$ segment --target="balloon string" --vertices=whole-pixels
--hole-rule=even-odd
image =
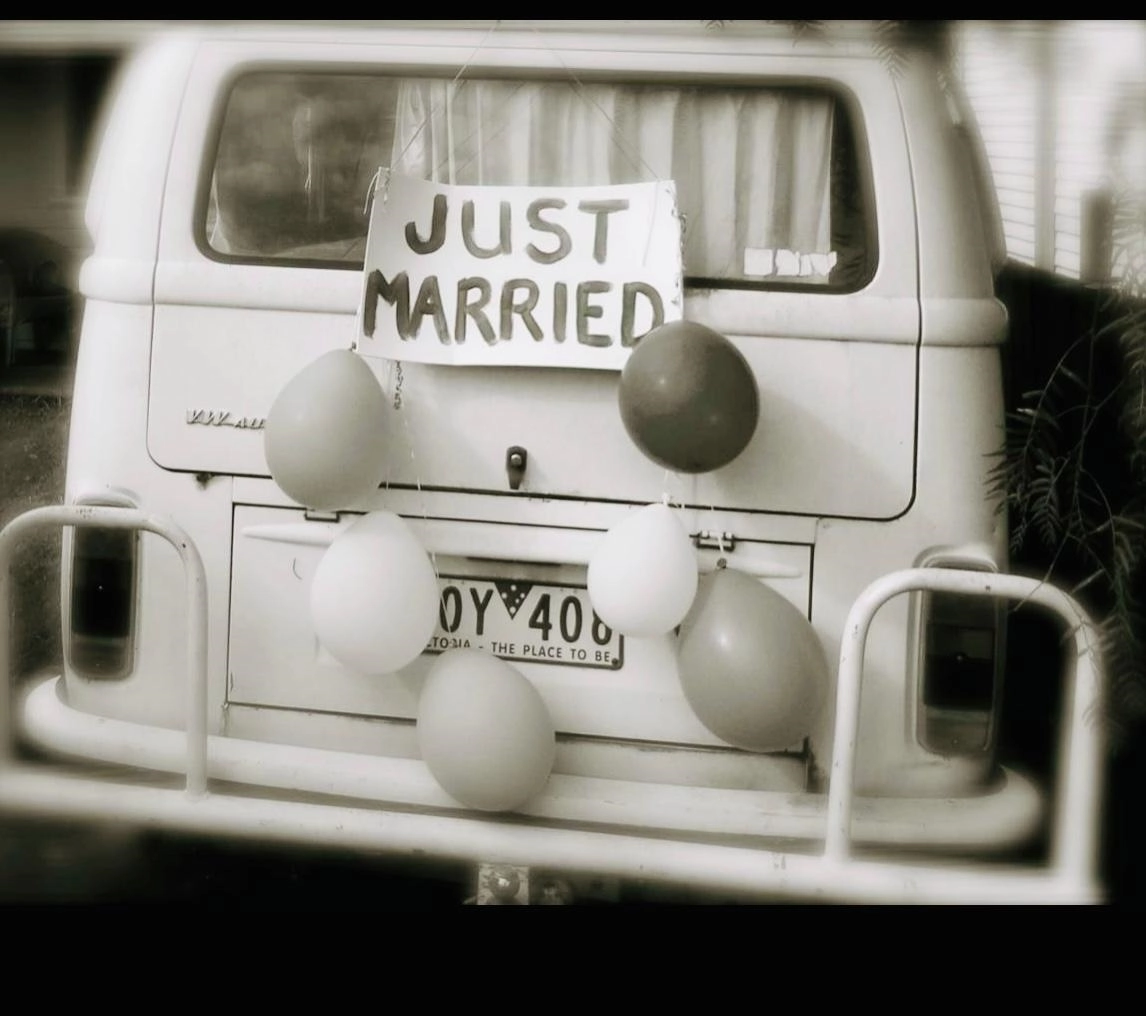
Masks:
[[[686,507],[684,499],[679,493],[674,497],[671,488],[675,485],[679,486],[680,477],[667,468],[662,483],[662,496],[661,503],[668,507],[675,507],[683,511]]]
[[[386,389],[390,392],[392,405],[395,410],[399,410],[401,405],[400,393],[395,388],[395,382],[401,370],[401,361],[386,359],[387,373]],[[387,456],[387,462],[386,473],[383,486],[385,490],[389,491],[391,484],[394,468],[394,461],[393,456]]]
[[[401,166],[406,154],[432,119],[448,104],[453,94],[461,88],[467,82],[459,82],[479,52],[487,43],[489,39],[500,26],[500,20],[496,20],[468,57],[450,83],[446,94],[441,103],[431,109],[408,140],[397,159],[392,159],[393,163]]]
[[[710,505],[710,510],[713,521],[713,532],[717,541],[718,553],[723,555],[725,551],[724,533],[722,529],[716,514],[716,510],[714,505]],[[724,567],[724,564],[718,563],[718,567]]]
[[[414,439],[410,428],[408,412],[401,412],[402,406],[401,388],[403,380],[402,365],[401,361],[396,361],[396,382],[394,404],[394,408],[399,411],[410,459],[423,520],[429,529],[428,504],[421,480],[419,464],[416,455]],[[436,555],[433,551],[427,551],[435,577],[440,580],[440,575]]]
[[[369,230],[370,211],[380,188],[382,204],[384,207],[388,198],[391,171],[389,167],[380,166],[375,172],[368,187],[363,209],[363,215],[367,220],[367,229]],[[366,302],[361,317],[356,319],[356,327],[350,348],[352,352],[358,353],[360,333],[366,329],[367,325],[366,321],[367,315],[366,307],[372,298],[370,273],[365,273],[367,289],[365,298]],[[369,249],[365,254],[369,255]]]
[[[638,170],[642,169],[654,180],[662,179],[661,175],[644,159],[639,148],[629,144],[630,140],[617,121],[590,93],[585,85],[574,71],[536,28],[531,26],[533,33],[537,36],[541,48],[548,53],[569,77],[578,96],[588,105],[594,108],[610,125],[613,144],[618,148],[631,167]]]
[[[569,75],[576,93],[583,102],[594,108],[609,123],[612,142],[632,168],[647,173],[654,181],[671,178],[671,166],[668,178],[664,177],[646,161],[640,150],[639,140],[633,143],[616,119],[596,100],[575,72],[549,44],[542,34],[536,28],[531,26],[543,49],[547,50],[560,67]],[[651,222],[647,233],[645,255],[642,263],[647,264],[653,237]],[[683,229],[684,223],[682,218],[682,237],[681,241],[683,254]],[[659,197],[659,188],[654,196],[654,203]]]
[[[403,374],[402,361],[395,361],[395,384],[393,398],[393,408],[397,411],[402,409],[402,389],[404,377]]]

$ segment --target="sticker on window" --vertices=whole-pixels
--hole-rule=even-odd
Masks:
[[[836,252],[803,253],[786,249],[758,248],[745,248],[744,253],[744,275],[750,277],[778,277],[826,279],[837,263],[838,257]]]

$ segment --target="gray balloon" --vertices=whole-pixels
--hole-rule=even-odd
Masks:
[[[683,692],[698,719],[708,730],[729,744],[752,751],[763,752],[794,748],[809,734],[826,698],[829,676],[827,662],[817,634],[805,616],[784,597],[754,577],[735,569],[723,568],[701,578],[692,609],[682,623],[677,646],[678,669]]]

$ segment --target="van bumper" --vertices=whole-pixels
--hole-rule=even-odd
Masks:
[[[884,576],[862,593],[848,618],[841,651],[830,789],[826,795],[671,786],[554,774],[542,793],[514,816],[475,814],[443,794],[422,761],[275,745],[207,734],[204,580],[195,546],[177,526],[133,509],[59,507],[28,512],[0,532],[0,575],[5,577],[15,537],[36,525],[97,525],[147,529],[167,539],[182,553],[191,603],[188,658],[189,722],[185,732],[91,716],[67,706],[58,676],[34,684],[9,715],[11,682],[5,638],[0,653],[5,682],[0,707],[0,810],[56,818],[124,822],[134,826],[273,842],[323,845],[363,852],[535,867],[770,898],[893,903],[1095,903],[1102,899],[1096,870],[1101,780],[1099,724],[1094,721],[1100,688],[1095,631],[1077,603],[1056,588],[1021,577],[940,569],[915,569]],[[1075,633],[1076,663],[1070,684],[1049,861],[1000,864],[976,856],[1026,843],[1039,827],[1043,809],[1039,792],[1016,773],[1005,772],[978,796],[939,799],[859,797],[852,791],[864,642],[873,615],[888,598],[917,588],[1032,600],[1062,615]],[[85,760],[78,766],[45,767],[16,760],[11,721],[18,718],[22,734],[53,755]],[[8,617],[7,588],[0,588],[0,616]],[[945,856],[907,858],[921,849]]]

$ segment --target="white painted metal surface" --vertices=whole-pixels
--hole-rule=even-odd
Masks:
[[[520,808],[518,815],[541,820],[642,829],[658,835],[744,837],[760,840],[822,842],[828,813],[828,796],[799,789],[755,789],[747,786],[742,772],[727,772],[724,785],[700,786],[669,782],[675,771],[665,764],[660,774],[624,778],[621,764],[610,765],[610,776],[570,775],[562,746],[544,794]],[[435,810],[459,810],[461,806],[439,787],[413,747],[408,758],[246,740],[235,736],[209,736],[207,754],[210,780],[295,793],[301,803],[308,794]],[[1002,846],[1025,844],[1037,830],[1043,813],[1040,791],[1018,774],[1007,772],[988,792],[965,798],[856,798],[852,823],[853,840],[868,847],[935,849],[936,845],[974,855],[997,852]],[[186,744],[182,732],[94,717],[69,708],[62,698],[59,679],[47,679],[30,690],[20,711],[24,729],[36,744],[66,756],[158,773],[181,774],[185,769]],[[695,762],[680,769],[691,775]]]
[[[1098,634],[1079,604],[1057,587],[1027,577],[945,569],[914,569],[891,574],[870,585],[856,602],[849,615],[841,651],[837,701],[835,752],[832,762],[825,857],[838,861],[848,857],[852,823],[854,764],[856,754],[863,651],[870,623],[877,610],[892,597],[915,589],[1008,598],[1047,608],[1065,621],[1074,641],[1074,672],[1067,689],[1060,763],[1064,774],[1056,797],[1053,864],[1062,879],[1081,883],[1092,877],[1101,807],[1101,771],[1102,755],[1101,718],[1102,691],[1097,666]]]

